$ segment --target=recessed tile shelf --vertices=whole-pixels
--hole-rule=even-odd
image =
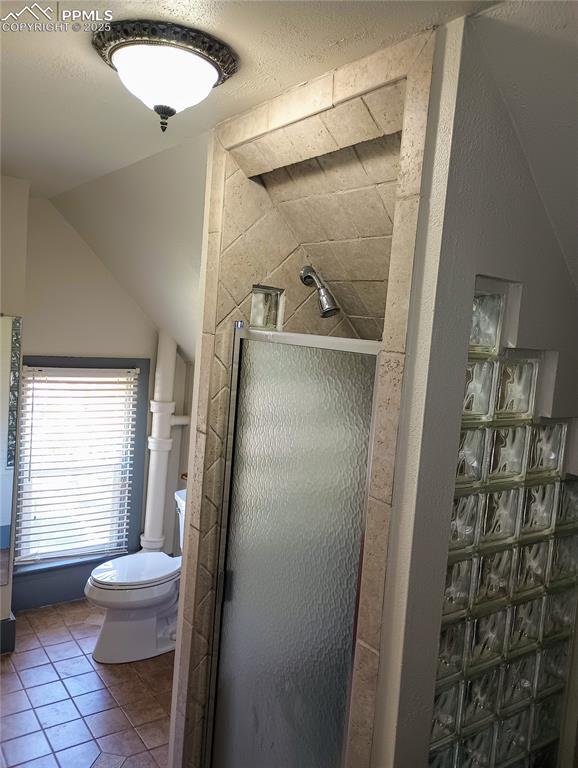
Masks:
[[[559,731],[563,712],[576,613],[578,578],[578,478],[561,478],[567,426],[563,421],[533,419],[539,360],[500,355],[500,338],[505,298],[499,294],[478,293],[474,300],[456,478],[456,493],[451,514],[448,563],[443,603],[429,765],[433,768],[534,768],[557,765]]]

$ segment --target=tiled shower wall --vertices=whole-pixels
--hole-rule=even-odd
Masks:
[[[249,180],[231,157],[228,166],[231,172],[225,181],[224,226],[221,244],[223,270],[220,277],[217,321],[227,320],[223,315],[243,305],[253,284],[258,282],[285,290],[284,331],[374,339],[381,338],[384,320],[399,157],[400,135],[394,134],[368,141],[276,170]],[[319,317],[316,292],[299,281],[299,271],[304,264],[312,264],[329,285],[341,308],[341,313],[330,318]]]
[[[312,265],[329,285],[341,309],[342,323],[330,331],[331,335],[380,339],[383,329],[395,202],[395,192],[399,163],[400,133],[371,140],[265,174],[261,177],[271,198],[298,239],[308,263]],[[303,326],[302,311],[299,307],[293,316],[286,314],[285,331],[300,331]],[[295,281],[296,275],[285,272],[287,297],[291,297],[291,280]]]
[[[224,440],[229,402],[229,372],[234,320],[249,321],[251,289],[256,282],[286,288],[286,328],[303,332],[382,337],[382,349],[378,357],[374,438],[347,744],[346,766],[360,768],[369,765],[378,669],[388,530],[391,511],[394,463],[405,356],[405,342],[432,61],[435,35],[429,32],[310,82],[218,127],[209,160],[208,197],[202,283],[204,287],[203,332],[198,348],[192,413],[196,428],[191,445],[188,492],[188,522],[184,553],[177,655],[178,683],[173,702],[171,753],[174,767],[201,765],[208,691],[222,492]],[[337,238],[327,215],[315,214],[311,223],[322,227],[316,234],[303,232],[304,221],[281,209],[317,204],[335,206],[353,188],[379,202],[378,230],[364,229],[364,219],[349,219],[351,228]],[[367,120],[356,127],[354,113],[386,84],[398,99],[405,94],[400,140],[398,116],[384,139],[367,133]],[[314,293],[298,282],[298,271],[308,259],[314,262],[335,289],[358,303],[329,321],[320,319]],[[384,175],[373,175],[362,161],[363,143],[389,171]],[[370,307],[370,298],[356,282],[379,284],[381,298]],[[343,185],[343,168],[364,174],[362,184]],[[327,185],[315,195],[312,186],[298,185],[312,175]],[[340,110],[342,134],[331,134],[327,126]],[[332,180],[322,158],[338,160]],[[354,326],[354,318],[370,321],[371,331]],[[385,133],[384,127],[372,117],[372,132]],[[375,239],[380,241],[373,260],[367,256]],[[358,258],[357,271],[344,272]],[[280,152],[280,159],[272,165],[273,153]],[[344,248],[359,248],[347,257]]]

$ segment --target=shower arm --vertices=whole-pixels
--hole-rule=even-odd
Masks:
[[[326,287],[325,283],[322,280],[314,269],[306,266],[302,270],[300,274],[301,280],[305,285],[310,286],[315,286],[319,290]]]
[[[340,309],[333,295],[322,279],[313,267],[307,265],[302,268],[299,276],[302,283],[307,286],[315,286],[318,296],[320,315],[325,318],[330,317],[338,313]]]

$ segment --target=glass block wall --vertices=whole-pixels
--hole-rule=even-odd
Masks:
[[[534,403],[539,360],[519,357],[510,349],[507,357],[500,355],[501,322],[504,310],[502,295],[479,292],[474,299],[472,324],[451,526],[431,737],[430,766],[437,768],[555,768],[564,709],[576,608],[578,565],[578,480],[560,479],[567,425],[561,421],[534,419]]]

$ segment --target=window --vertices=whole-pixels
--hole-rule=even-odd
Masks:
[[[15,560],[19,564],[90,555],[122,553],[128,551],[131,509],[131,497],[133,493],[140,368],[51,367],[24,365],[22,375],[22,401],[20,418]]]

